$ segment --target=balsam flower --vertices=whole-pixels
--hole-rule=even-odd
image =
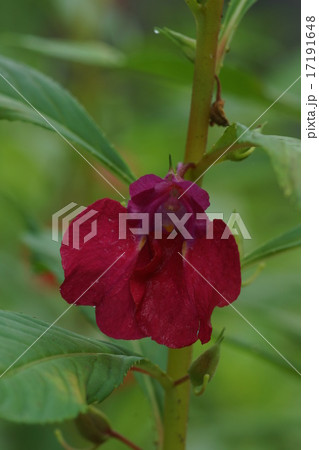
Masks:
[[[80,305],[90,305],[95,307],[97,324],[103,333],[117,339],[138,339],[149,336],[157,342],[172,348],[178,348],[190,345],[198,339],[203,343],[209,342],[211,335],[211,313],[216,306],[222,307],[235,300],[240,293],[241,281],[239,254],[235,240],[222,220],[209,221],[204,211],[209,207],[209,198],[206,191],[186,180],[171,171],[164,179],[154,175],[145,175],[130,186],[131,199],[126,208],[116,201],[107,198],[96,201],[72,221],[66,235],[70,238],[67,246],[65,236],[61,246],[61,254],[65,277],[61,290],[62,297],[69,303]],[[128,213],[147,213],[150,221],[149,233],[145,235],[134,234],[132,224],[126,222],[126,239],[119,239],[119,216]],[[82,223],[79,233],[80,249],[73,248],[72,239],[75,223],[90,210],[95,211],[97,230],[96,236],[85,242],[85,238],[91,231],[90,221]],[[188,213],[184,234],[177,230],[172,234],[174,223],[171,218],[172,212],[179,221]],[[156,214],[161,216],[161,238],[156,238]],[[206,226],[213,238],[207,239]]]

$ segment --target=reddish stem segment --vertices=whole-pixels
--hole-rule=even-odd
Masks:
[[[120,441],[124,444],[130,448],[134,450],[142,450],[141,448],[137,446],[126,438],[120,434],[115,431],[111,430],[108,434],[109,434],[109,436],[114,438]]]
[[[145,370],[139,368],[134,366],[133,368],[132,366],[130,370],[132,371],[141,373],[152,377],[153,375]]]
[[[189,376],[188,374],[180,378],[174,382],[174,386],[177,386],[189,380]]]

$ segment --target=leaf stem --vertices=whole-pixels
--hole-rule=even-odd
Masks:
[[[168,375],[168,374],[161,370],[160,367],[150,362],[145,360],[140,363],[140,367],[134,366],[131,369],[131,370],[142,373],[151,377],[157,380],[165,390],[171,388],[173,381]]]
[[[153,413],[158,439],[158,448],[162,450],[164,432],[163,428],[163,424],[162,409],[159,403],[159,400],[156,395],[154,386],[153,382],[150,377],[142,377],[145,389],[149,399]],[[133,348],[137,353],[142,354],[143,352],[141,345],[139,341],[132,341]]]
[[[136,372],[137,372],[153,377],[153,375],[147,371],[139,368],[135,366],[134,366],[129,370]]]
[[[241,142],[235,143],[221,147],[206,154],[195,168],[193,172],[195,179],[202,176],[207,169],[221,161],[222,163],[222,158],[227,156],[227,154],[233,151],[247,148],[248,147],[255,147],[252,143],[247,140],[246,142]]]
[[[185,162],[189,162],[198,163],[202,157],[206,150],[209,126],[210,109],[215,78],[216,58],[220,25],[223,6],[223,0],[208,0],[204,3],[197,3],[196,8],[193,2],[185,0],[194,14],[197,28],[197,37],[195,63],[193,85],[191,106],[185,154]]]

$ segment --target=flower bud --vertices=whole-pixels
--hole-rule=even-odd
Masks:
[[[220,356],[220,345],[223,339],[224,328],[217,339],[215,344],[196,359],[192,364],[189,369],[188,373],[190,377],[190,380],[194,388],[194,393],[197,395],[201,395],[204,391],[209,381],[211,380],[215,373],[219,362]]]
[[[93,443],[97,444],[101,444],[108,440],[111,435],[112,430],[108,421],[105,415],[97,409],[90,407],[87,413],[81,414],[77,417],[75,421],[78,429],[83,437]]]

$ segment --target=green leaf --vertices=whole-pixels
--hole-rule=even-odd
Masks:
[[[179,84],[189,85],[192,79],[193,69],[192,65],[188,63],[185,58],[176,58],[175,52],[170,53],[166,49],[162,49],[151,42],[145,42],[143,46],[137,50],[131,51],[127,58],[127,62],[126,69],[130,71],[144,74],[161,79],[166,79]]]
[[[252,355],[256,356],[262,360],[269,363],[278,368],[296,376],[301,377],[296,370],[292,370],[291,366],[285,362],[282,358],[276,357],[273,352],[266,351],[259,347],[251,344],[240,339],[227,336],[224,341],[226,345],[230,345],[236,348],[236,352],[238,349]],[[294,363],[294,367],[298,367],[296,363]]]
[[[102,402],[121,383],[128,370],[134,365],[144,361],[141,356],[127,354],[124,350],[115,345],[94,339],[86,338],[58,327],[53,326],[44,334],[48,328],[49,324],[27,316],[7,311],[0,311],[0,416],[8,420],[27,423],[43,423],[54,422],[74,418],[80,413],[86,413],[89,404]]]
[[[32,51],[45,56],[91,65],[105,67],[124,67],[126,59],[124,54],[115,48],[102,42],[94,41],[74,41],[58,39],[49,39],[30,35],[6,34],[1,36],[0,41],[2,45],[21,48]]]
[[[301,196],[300,187],[301,183],[300,179],[301,175],[301,159],[300,140],[295,138],[279,136],[263,135],[260,128],[252,130],[236,122],[226,129],[223,135],[214,146],[211,152],[207,154],[198,165],[195,172],[198,177],[202,172],[212,165],[228,159],[237,161],[245,158],[252,152],[254,147],[263,149],[270,158],[272,165],[277,176],[278,181],[285,194],[290,197],[299,205]]]
[[[297,205],[300,205],[301,197],[301,151],[300,140],[295,138],[278,136],[268,136],[259,134],[254,141],[255,145],[263,149],[267,153],[270,158],[272,165],[277,176],[278,181],[285,194],[293,199]]]
[[[291,249],[301,246],[301,228],[299,224],[299,226],[271,240],[257,249],[250,253],[244,256],[241,261],[242,267],[246,267],[264,260],[270,257]]]
[[[230,43],[239,24],[243,18],[246,13],[257,0],[230,0],[222,26],[219,38],[219,43],[217,53],[217,60],[216,64],[217,68],[216,72],[219,73],[220,69],[222,65],[225,54],[229,49]]]
[[[101,131],[83,108],[68,92],[55,82],[46,76],[29,67],[0,56],[0,119],[11,120],[18,120],[34,124],[59,133],[65,139],[81,146],[125,181],[132,182],[134,178],[128,167],[106,139]]]
[[[239,161],[243,159],[251,153],[250,149],[255,148],[255,144],[249,141],[252,141],[251,133],[254,133],[260,135],[262,128],[258,128],[252,131],[249,130],[244,126],[238,123],[235,123],[230,126],[226,128],[224,134],[222,135],[214,146],[211,153],[217,155],[221,158],[217,161],[220,162],[226,160]],[[245,154],[249,151],[248,155]]]
[[[219,74],[223,61],[225,55],[229,49],[230,43],[239,24],[249,9],[258,0],[230,0],[226,13],[225,18],[222,24],[219,39],[216,59],[216,73]],[[196,40],[165,27],[163,28],[155,28],[155,32],[165,36],[177,45],[188,59],[193,62],[195,61],[196,45]],[[198,9],[196,5],[194,9]]]
[[[196,47],[196,40],[189,37],[178,32],[172,30],[166,27],[162,28],[156,27],[154,33],[161,34],[166,37],[174,43],[192,63],[195,61]]]

